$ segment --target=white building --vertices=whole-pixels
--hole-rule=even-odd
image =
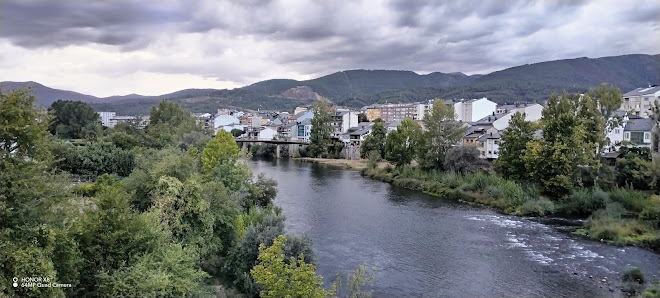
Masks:
[[[221,114],[214,118],[214,129],[217,129],[225,126],[229,126],[237,124],[240,124],[240,120],[236,117],[228,114]]]
[[[100,116],[102,123],[103,126],[112,128],[117,123],[111,120],[116,117],[116,112],[98,112],[96,113]]]
[[[495,113],[497,105],[496,103],[491,101],[484,97],[485,98],[466,100],[461,100],[456,102],[452,101],[446,101],[445,104],[453,104],[455,113],[455,118],[457,121],[468,122],[476,121],[476,120]]]
[[[608,131],[606,131],[607,135],[607,141],[608,143],[604,146],[603,151],[604,153],[611,152],[615,152],[619,150],[624,139],[624,132],[625,126],[628,120],[627,112],[623,111],[614,111],[608,122],[612,121],[616,118],[620,118],[620,125],[612,128]]]
[[[394,120],[387,124],[385,128],[386,128],[386,133],[388,134],[393,131],[396,130],[399,125],[401,125],[401,121],[399,120]]]
[[[647,118],[652,114],[651,110],[651,105],[660,98],[660,87],[654,86],[655,87],[642,88],[638,88],[627,93],[623,94],[623,102],[620,110],[626,111],[630,113],[631,115],[635,115]]]
[[[374,124],[373,122],[360,122],[356,127],[352,127],[344,134],[340,138],[341,141],[345,143],[349,143],[354,145],[359,146],[366,137],[371,134],[371,130]]]
[[[521,104],[511,109],[504,115],[498,114],[494,116],[502,116],[493,122],[493,127],[500,131],[508,127],[511,116],[517,112],[525,113],[525,120],[530,121],[537,121],[541,119],[542,115],[543,107],[539,104]]]
[[[330,124],[331,130],[331,137],[338,138],[350,128],[358,125],[358,113],[350,111],[344,110],[342,111],[336,111],[333,116]]]
[[[250,119],[249,126],[254,129],[254,128],[258,128],[261,127],[262,123],[262,117],[254,116],[255,117],[250,117]]]
[[[258,139],[261,140],[271,140],[275,139],[277,135],[277,131],[275,129],[268,127],[264,127],[263,129],[258,132]]]

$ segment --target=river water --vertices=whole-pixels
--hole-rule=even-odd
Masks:
[[[318,260],[317,273],[323,275],[326,284],[332,282],[337,273],[348,273],[364,263],[376,269],[373,291],[375,297],[471,297],[514,296],[575,297],[620,296],[620,274],[627,266],[638,266],[644,271],[648,280],[660,274],[660,256],[647,250],[631,247],[618,247],[578,238],[568,234],[566,227],[552,221],[502,215],[486,208],[444,200],[362,177],[358,172],[322,165],[282,159],[278,160],[253,160],[248,163],[255,173],[262,173],[278,182],[278,193],[275,202],[287,217],[286,228],[288,232],[305,235],[312,239]]]

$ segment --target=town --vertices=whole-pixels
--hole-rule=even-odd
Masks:
[[[310,106],[296,108],[292,111],[258,110],[260,111],[220,109],[214,113],[193,113],[194,117],[207,129],[216,133],[222,129],[233,134],[237,139],[245,141],[285,141],[303,143],[309,143],[312,126],[311,120],[314,116]],[[460,145],[477,147],[480,159],[497,160],[502,132],[507,129],[511,116],[517,112],[524,113],[527,121],[537,122],[542,118],[543,105],[536,103],[516,103],[499,105],[485,98],[467,99],[444,100],[445,104],[453,106],[455,113],[455,119],[467,129]],[[375,104],[356,109],[332,106],[331,135],[332,141],[344,143],[344,147],[341,156],[347,159],[359,158],[359,146],[370,133],[376,119],[382,120],[388,133],[396,129],[404,119],[412,119],[424,128],[424,117],[432,108],[435,98],[425,102],[390,104]],[[654,140],[653,132],[658,122],[652,118],[652,104],[660,99],[660,86],[647,86],[628,91],[622,95],[622,106],[609,118],[618,118],[618,126],[606,128],[607,141],[601,153],[604,158],[616,159],[618,150],[623,146],[651,148]],[[149,122],[149,116],[122,116],[112,112],[98,112],[103,126],[111,128],[122,122],[133,123],[139,128],[145,128]],[[535,131],[535,137],[542,138],[541,129]],[[292,157],[294,152],[288,152]]]

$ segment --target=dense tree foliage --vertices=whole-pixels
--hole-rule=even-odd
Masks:
[[[501,143],[499,149],[499,155],[496,163],[497,171],[506,178],[520,181],[528,179],[526,172],[525,162],[522,158],[525,154],[528,142],[532,141],[534,132],[531,122],[525,120],[525,114],[517,112],[511,116],[508,128],[501,133]]]
[[[208,142],[202,153],[201,161],[204,172],[209,172],[219,163],[225,160],[234,160],[239,157],[240,151],[236,143],[233,139],[233,136],[228,132],[224,130],[219,130],[215,137],[215,138]]]
[[[331,130],[330,123],[332,119],[329,107],[329,102],[326,98],[322,98],[314,103],[312,110],[313,110],[314,116],[311,121],[312,126],[310,134],[310,143],[308,149],[310,153],[313,157],[325,157],[328,152],[328,148],[330,144]]]
[[[409,164],[413,160],[422,141],[422,128],[418,123],[411,119],[404,119],[396,129],[388,134],[385,146],[386,161],[387,160],[394,163],[398,166]]]
[[[100,116],[96,113],[92,107],[85,103],[78,101],[58,100],[51,105],[49,111],[54,115],[49,127],[50,132],[63,138],[84,139],[96,139],[102,135],[102,130]]]
[[[458,144],[463,137],[466,128],[460,123],[455,120],[455,113],[453,105],[446,105],[442,99],[436,99],[433,103],[433,108],[424,116],[424,123],[426,130],[423,137],[423,143],[419,146],[418,157],[418,161],[422,167],[427,169],[444,170],[444,164],[447,151],[453,146]]]
[[[361,158],[368,158],[374,151],[381,159],[385,157],[385,147],[387,131],[385,129],[383,121],[379,118],[375,120],[373,125],[371,129],[371,133],[365,137],[361,144],[360,149],[360,154]]]
[[[145,132],[129,125],[118,125],[105,140],[73,146],[62,140],[54,142],[48,132],[48,114],[34,107],[34,98],[22,90],[2,95],[0,103],[0,135],[2,146],[0,165],[0,250],[7,253],[0,254],[0,296],[39,297],[193,297],[213,295],[226,296],[211,281],[223,279],[248,295],[257,295],[261,289],[249,272],[258,263],[258,248],[261,243],[270,246],[278,235],[284,235],[284,216],[272,203],[277,193],[276,182],[262,175],[253,180],[253,174],[243,161],[239,160],[237,145],[229,133],[223,132],[210,142],[187,112],[166,102],[154,110],[154,125]],[[303,255],[305,264],[315,264],[311,240],[287,234],[287,243],[282,249],[286,257]],[[14,276],[24,277],[33,276],[48,277],[52,283],[72,284],[70,288],[50,287],[12,287]],[[64,171],[91,177],[95,182],[81,184]],[[154,135],[165,142],[152,143]]]
[[[358,123],[365,122],[369,122],[369,121],[366,114],[364,113],[359,113],[358,116]]]
[[[449,149],[446,154],[444,166],[446,170],[461,173],[473,173],[479,170],[484,170],[490,167],[489,163],[479,157],[479,150],[473,146],[456,146]]]

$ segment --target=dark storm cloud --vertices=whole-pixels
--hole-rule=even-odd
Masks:
[[[542,1],[520,0],[473,0],[423,1],[395,0],[382,2],[370,1],[179,1],[0,1],[0,37],[24,48],[49,48],[93,43],[118,46],[123,51],[143,50],[157,53],[169,45],[161,39],[188,33],[198,33],[204,35],[198,42],[185,45],[197,49],[202,58],[195,60],[136,60],[123,66],[115,66],[116,72],[141,70],[165,73],[185,73],[232,80],[244,84],[270,69],[284,68],[303,75],[318,75],[346,69],[405,69],[426,72],[483,72],[520,64],[579,56],[599,56],[624,54],[628,51],[650,51],[648,46],[635,48],[644,35],[660,44],[657,34],[660,6],[657,1],[590,1],[550,0]],[[238,57],[233,61],[222,60],[218,66],[208,62],[223,55],[226,50],[231,50]],[[650,52],[660,52],[657,46]]]
[[[0,37],[8,39],[18,45],[25,47],[59,47],[73,44],[94,43],[123,46],[142,40],[148,40],[151,33],[157,32],[159,26],[174,23],[181,23],[189,20],[191,11],[190,7],[180,3],[148,1],[144,3],[133,1],[3,1],[0,4]]]

